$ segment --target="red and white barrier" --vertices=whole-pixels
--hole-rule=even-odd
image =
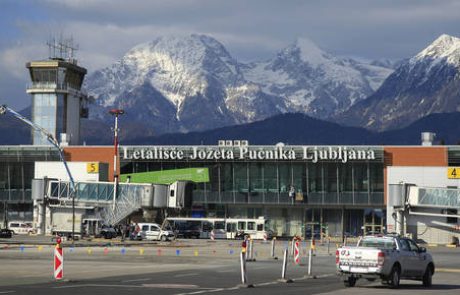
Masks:
[[[294,246],[294,261],[296,265],[300,264],[300,255],[299,244],[300,244],[298,240],[296,240]]]
[[[60,244],[61,242],[61,240],[58,236],[57,240],[57,244],[54,251],[54,278],[57,280],[61,280],[63,277],[63,268],[64,264],[63,259],[63,250]]]

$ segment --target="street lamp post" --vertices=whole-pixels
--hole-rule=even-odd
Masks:
[[[114,179],[114,188],[113,201],[112,210],[115,211],[115,204],[117,195],[118,183],[117,167],[118,151],[118,117],[124,114],[124,110],[120,109],[113,109],[108,112],[115,117],[114,126],[114,161],[113,173]]]

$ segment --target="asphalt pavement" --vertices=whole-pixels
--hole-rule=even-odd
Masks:
[[[460,249],[440,247],[428,248],[435,260],[437,271],[433,279],[434,286],[429,289],[423,288],[421,282],[411,281],[402,281],[400,290],[391,290],[377,282],[358,281],[356,288],[345,288],[341,278],[335,275],[335,245],[319,245],[313,258],[312,273],[308,277],[307,243],[301,243],[301,264],[295,265],[291,257],[287,265],[287,278],[292,279],[294,283],[287,283],[281,279],[283,249],[289,246],[286,241],[277,241],[275,255],[280,259],[274,259],[271,255],[271,242],[254,241],[254,261],[247,262],[247,283],[242,285],[239,255],[241,248],[241,241],[180,240],[173,242],[151,242],[147,243],[95,240],[64,244],[64,279],[56,282],[53,277],[53,257],[54,245],[49,237],[20,237],[20,241],[0,242],[0,294],[153,294],[331,294],[460,294]]]

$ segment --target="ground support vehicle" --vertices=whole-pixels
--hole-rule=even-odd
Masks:
[[[71,239],[72,237],[72,232],[74,232],[75,238],[81,238],[82,232],[82,225],[81,223],[83,214],[77,212],[75,215],[75,220],[74,219],[71,212],[52,212],[52,235],[57,235]],[[75,224],[73,227],[73,221],[75,221]]]
[[[370,280],[381,279],[383,284],[387,284],[391,287],[398,288],[401,279],[420,280],[426,288],[432,286],[432,277],[435,272],[435,266],[431,255],[426,252],[426,248],[420,247],[412,240],[407,238],[394,236],[367,236],[360,239],[356,247],[345,246],[336,250],[336,258],[337,274],[343,276],[345,286],[349,287],[353,287],[358,279],[363,278]]]
[[[178,237],[185,236],[185,232],[180,228],[193,228],[194,237],[208,239],[212,237],[215,239],[242,239],[246,236],[250,236],[253,239],[271,239],[274,235],[273,231],[269,229],[269,220],[262,217],[256,218],[216,218],[194,217],[168,217],[167,222],[177,231]]]
[[[10,221],[8,224],[8,229],[10,229],[11,230],[13,234],[35,234],[35,230],[30,223],[19,221]]]

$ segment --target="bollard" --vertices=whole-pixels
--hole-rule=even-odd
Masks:
[[[57,243],[54,250],[54,278],[57,280],[61,280],[63,277],[63,263],[64,265],[63,258],[63,249],[61,246],[61,238],[58,236],[56,240]]]
[[[316,250],[316,242],[314,237],[313,236],[311,243],[312,255],[315,256]]]
[[[279,258],[275,256],[275,251],[276,237],[273,237],[271,245],[271,257],[276,260]]]
[[[279,281],[287,283],[291,283],[294,282],[290,279],[287,279],[286,276],[287,271],[288,253],[288,249],[284,249],[283,254],[283,258],[282,271],[281,278]]]
[[[215,233],[213,229],[210,233],[210,238],[213,242],[215,239]]]
[[[331,255],[330,250],[330,237],[328,237],[327,244],[327,251],[328,255]]]
[[[239,286],[244,287],[248,287],[246,288],[255,287],[251,284],[248,284],[247,274],[246,265],[246,256],[244,252],[242,251],[240,254],[240,258],[241,274],[241,278],[242,284]]]
[[[198,251],[196,249],[194,252],[194,256],[197,257],[198,255]]]
[[[144,254],[144,250],[145,249],[141,248],[139,250],[139,255],[143,255]]]
[[[313,250],[311,249],[309,250],[308,263],[308,276],[311,276],[312,270],[312,262]]]
[[[256,261],[254,257],[254,253],[253,242],[255,242],[251,239],[249,239],[248,250],[246,256],[246,261],[250,261],[251,262]]]

